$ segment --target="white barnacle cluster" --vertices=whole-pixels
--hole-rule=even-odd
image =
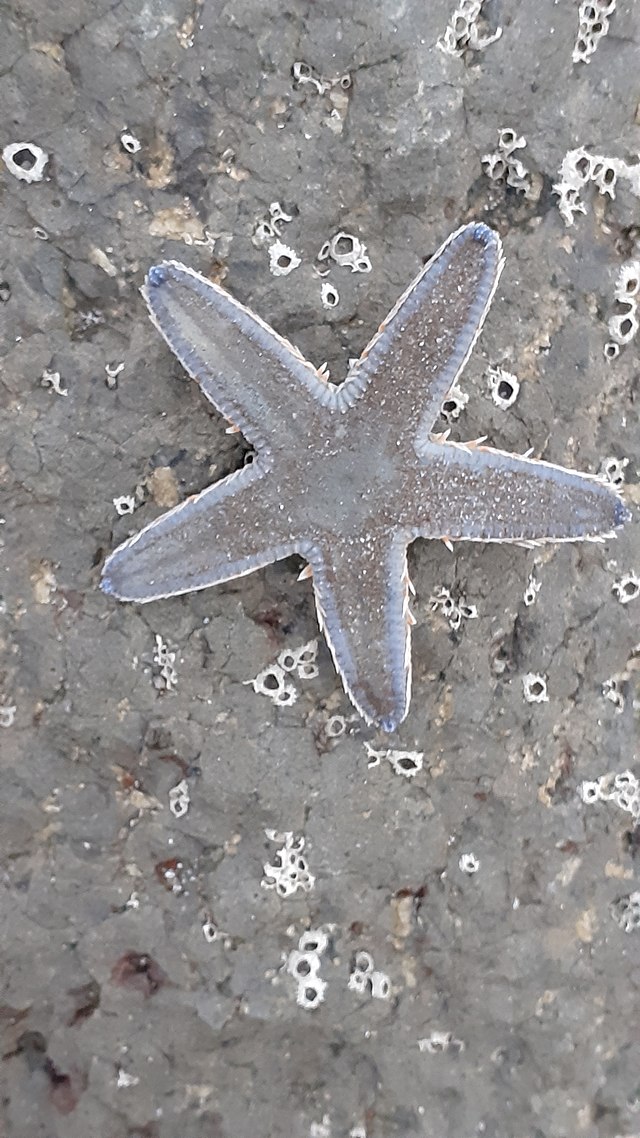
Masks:
[[[154,678],[154,686],[168,691],[173,690],[177,685],[178,678],[175,666],[176,651],[171,649],[160,634],[155,634],[156,645],[153,657],[153,663],[158,670]]]
[[[169,800],[169,808],[174,817],[181,818],[188,812],[190,804],[190,793],[187,781],[183,779],[169,790],[168,796]]]
[[[367,754],[369,768],[380,765],[383,759],[389,762],[394,772],[407,778],[413,778],[423,769],[424,752],[408,751],[393,749],[377,749],[365,740],[363,744]]]
[[[448,588],[443,585],[429,600],[430,611],[439,611],[448,622],[452,630],[458,630],[463,620],[474,619],[478,617],[477,606],[467,603],[465,598],[461,597],[456,601]]]
[[[625,933],[630,933],[640,929],[640,890],[618,898],[610,905],[610,912],[613,919]]]
[[[386,999],[390,997],[391,987],[389,977],[383,972],[374,968],[374,961],[372,955],[363,949],[355,953],[348,983],[349,990],[362,994],[369,994],[376,999]]]
[[[338,266],[350,268],[352,273],[356,272],[369,273],[373,267],[367,252],[367,247],[358,236],[349,233],[341,230],[322,245],[317,255],[317,261],[321,263],[332,259]]]
[[[534,187],[531,173],[515,152],[526,147],[526,139],[522,136],[518,136],[512,128],[501,128],[498,133],[498,144],[495,151],[483,155],[481,161],[484,172],[491,181],[498,182],[505,182],[510,187],[523,194],[529,200],[535,200],[538,195]]]
[[[453,1051],[459,1053],[465,1050],[465,1046],[464,1041],[455,1038],[452,1032],[448,1031],[433,1030],[429,1036],[422,1038],[417,1041],[419,1050],[430,1054],[437,1054],[449,1051]]]
[[[352,87],[353,83],[352,77],[348,72],[341,75],[336,78],[328,79],[318,75],[312,67],[304,61],[295,61],[292,67],[292,75],[295,82],[299,87],[306,86],[312,87],[318,95],[322,95],[337,88],[345,93]]]
[[[296,88],[309,87],[319,96],[327,96],[325,104],[330,110],[327,118],[323,120],[324,125],[338,135],[342,134],[349,104],[349,97],[348,93],[353,84],[352,76],[348,72],[336,77],[328,79],[319,75],[310,65],[303,61],[296,61],[292,67],[292,74]]]
[[[319,975],[322,954],[326,951],[328,943],[327,933],[320,929],[312,929],[303,933],[299,939],[298,948],[293,950],[286,959],[286,970],[297,982],[297,992],[296,999],[299,1006],[307,1010],[314,1010],[324,1001],[327,983]]]
[[[620,459],[614,456],[608,456],[602,460],[600,467],[600,473],[603,478],[612,485],[617,488],[621,488],[625,481],[625,474],[626,468],[629,464],[629,458],[624,458]]]
[[[43,179],[49,156],[42,148],[31,142],[19,142],[6,145],[2,151],[2,158],[9,172],[17,179],[30,183],[38,182]]]
[[[612,591],[621,604],[627,604],[636,599],[640,594],[640,578],[634,571],[625,574],[613,583],[612,587]]]
[[[609,32],[609,20],[615,9],[617,0],[587,0],[580,4],[578,17],[579,21],[579,28],[572,55],[573,64],[581,62],[588,63],[602,38]]]
[[[617,357],[621,347],[631,342],[637,334],[639,324],[638,317],[638,303],[640,295],[640,260],[634,259],[623,264],[618,275],[614,291],[615,310],[608,322],[608,328],[611,339],[605,344],[604,351],[605,357],[610,360]]]
[[[373,268],[367,252],[367,246],[359,237],[341,229],[322,245],[316,257],[314,272],[321,277],[327,276],[331,270],[330,260],[340,267],[348,268],[352,273],[356,272],[369,273]],[[322,281],[320,293],[322,306],[328,309],[336,308],[340,301],[338,289],[331,281]]]
[[[270,829],[265,831],[266,836],[270,842],[282,843],[281,848],[276,851],[273,864],[265,863],[263,867],[263,878],[261,884],[266,889],[274,889],[279,896],[285,898],[293,895],[299,890],[309,892],[315,884],[315,877],[309,870],[307,859],[303,855],[305,840],[303,836],[294,836],[293,832],[279,833]]]
[[[443,34],[437,41],[438,48],[447,54],[456,57],[464,57],[467,51],[481,51],[499,39],[502,33],[502,28],[498,27],[495,32],[484,34],[479,24],[485,0],[460,0]]]
[[[319,673],[317,664],[318,640],[313,639],[294,649],[285,648],[281,651],[277,659],[278,664],[288,673],[294,673],[301,679],[316,679]]]
[[[594,780],[586,780],[581,783],[578,789],[581,800],[586,804],[591,805],[601,801],[606,802],[612,802],[620,809],[630,814],[636,823],[640,820],[640,781],[629,769],[618,773],[607,773]]]
[[[553,190],[559,197],[558,207],[567,227],[573,225],[575,215],[579,213],[586,214],[586,207],[580,196],[581,191],[589,183],[594,183],[600,194],[615,199],[615,189],[618,179],[626,180],[632,193],[636,196],[640,196],[640,163],[630,165],[620,159],[591,154],[586,148],[580,147],[567,152],[562,162],[559,173],[559,180],[553,185]]]
[[[295,674],[301,679],[313,679],[319,675],[316,661],[318,648],[318,640],[314,639],[294,649],[283,649],[278,656],[276,661],[262,669],[255,678],[244,682],[253,686],[255,693],[266,695],[278,706],[290,706],[298,699],[298,690],[289,678],[289,674]]]
[[[272,663],[260,671],[255,678],[244,682],[251,685],[256,693],[267,696],[277,706],[290,706],[297,700],[298,696],[297,688],[287,677],[284,669],[277,663]]]
[[[188,892],[186,885],[187,880],[193,880],[193,875],[187,871],[184,863],[178,859],[170,859],[170,861],[164,863],[159,867],[157,872],[166,889],[172,893],[178,896]]]
[[[282,226],[293,220],[293,215],[288,214],[283,208],[279,202],[275,201],[270,204],[268,214],[259,220],[255,228],[253,236],[253,243],[256,245],[261,245],[269,241],[273,241],[281,238],[282,234]]]
[[[301,264],[301,259],[294,249],[282,241],[282,226],[293,220],[293,215],[286,212],[278,201],[270,203],[268,215],[259,220],[254,230],[253,237],[253,243],[258,246],[269,243],[268,251],[270,272],[275,276],[286,276]]]
[[[539,703],[548,702],[547,679],[543,674],[529,672],[522,679],[524,700],[529,703]]]
[[[459,418],[469,401],[469,395],[461,390],[457,384],[454,384],[449,391],[441,406],[440,413],[443,419],[450,424]]]
[[[492,366],[487,369],[486,376],[490,396],[497,407],[505,411],[516,402],[520,389],[520,382],[515,375],[498,366]]]

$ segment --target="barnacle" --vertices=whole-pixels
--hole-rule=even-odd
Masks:
[[[423,752],[407,751],[392,749],[377,750],[365,740],[364,746],[368,756],[368,767],[377,766],[383,758],[389,762],[395,772],[408,778],[413,778],[422,770],[424,757]]]
[[[45,388],[48,388],[57,395],[64,396],[68,396],[68,389],[62,386],[61,374],[57,371],[53,371],[49,369],[45,369],[40,378],[40,385]]]
[[[113,498],[113,505],[115,506],[116,512],[120,517],[126,514],[132,514],[136,508],[136,498],[132,495],[122,495]]]
[[[537,598],[537,595],[541,587],[541,583],[537,579],[533,570],[529,577],[523,597],[524,604],[528,607],[534,604]]]
[[[325,308],[333,308],[337,306],[339,302],[339,293],[335,286],[330,282],[324,281],[321,286],[321,299],[322,303]]]
[[[141,149],[141,142],[137,137],[128,131],[124,131],[120,137],[120,142],[124,150],[131,154],[137,154]]]
[[[190,796],[189,787],[185,778],[169,790],[169,808],[172,814],[177,818],[183,817],[188,811],[190,803]]]
[[[49,156],[42,148],[31,142],[20,142],[6,145],[2,152],[2,157],[9,172],[15,177],[28,183],[38,182],[42,180]]]
[[[626,604],[637,598],[640,594],[640,579],[635,572],[629,572],[613,583],[612,587],[612,591],[622,604]]]
[[[614,456],[608,456],[602,460],[600,470],[605,479],[614,486],[619,488],[625,483],[625,472],[626,468],[629,464],[629,458],[624,458],[620,459]]]
[[[269,265],[271,273],[275,276],[286,276],[301,264],[301,259],[293,249],[277,239],[269,248]]]
[[[533,703],[537,703],[548,702],[547,685],[547,680],[544,675],[533,673],[529,673],[522,678],[524,697],[526,702]]]
[[[441,414],[447,423],[451,423],[457,420],[469,401],[469,395],[463,392],[458,386],[454,384],[448,393],[441,406]]]
[[[498,366],[489,366],[486,374],[490,393],[494,403],[502,410],[506,410],[516,402],[520,389],[520,382],[515,375]]]

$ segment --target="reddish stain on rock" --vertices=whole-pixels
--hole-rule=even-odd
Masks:
[[[112,970],[111,979],[115,984],[139,991],[147,998],[157,993],[162,986],[168,981],[166,974],[153,958],[147,954],[130,951],[119,958]]]

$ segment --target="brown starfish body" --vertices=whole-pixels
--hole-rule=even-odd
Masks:
[[[416,538],[522,543],[597,540],[612,534],[629,516],[617,493],[597,478],[472,443],[461,445],[431,434],[443,400],[462,370],[484,321],[503,266],[499,236],[479,222],[453,233],[404,293],[339,388],[328,383],[294,347],[223,290],[179,263],[169,261],[151,268],[143,291],[152,319],[174,353],[216,408],[239,428],[256,449],[255,461],[158,518],[112,553],[105,566],[101,588],[122,600],[143,602],[210,587],[295,553],[311,566],[318,617],[346,691],[364,719],[392,732],[405,717],[409,706],[411,674],[408,545]]]

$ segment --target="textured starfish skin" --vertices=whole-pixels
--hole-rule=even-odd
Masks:
[[[253,463],[175,507],[118,548],[106,561],[101,588],[122,600],[144,602],[214,586],[295,553],[305,558],[311,568],[319,621],[350,699],[364,718],[391,732],[405,717],[409,706],[411,674],[408,547],[415,537],[520,543],[598,539],[612,534],[629,516],[613,489],[596,478],[474,444],[460,445],[430,435],[442,402],[466,362],[486,316],[503,265],[499,236],[482,224],[470,224],[452,235],[403,294],[339,389],[328,383],[297,350],[228,293],[179,263],[166,262],[150,269],[143,292],[152,319],[172,350],[215,407],[241,430],[257,451]]]

